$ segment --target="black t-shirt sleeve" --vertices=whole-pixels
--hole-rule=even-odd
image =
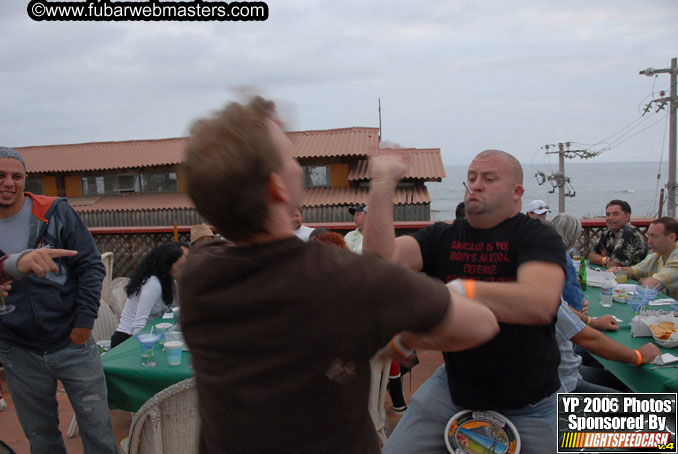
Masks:
[[[524,233],[519,236],[521,248],[519,252],[517,266],[532,261],[541,261],[554,263],[558,265],[566,272],[566,249],[563,240],[554,227],[550,225],[537,220],[529,219],[524,228]]]
[[[421,252],[423,266],[422,271],[430,276],[435,276],[444,281],[443,277],[438,275],[445,269],[444,264],[436,262],[440,255],[439,251],[440,245],[444,243],[442,237],[445,231],[450,228],[449,224],[442,222],[438,222],[434,224],[418,231],[413,234],[414,239],[418,242]]]

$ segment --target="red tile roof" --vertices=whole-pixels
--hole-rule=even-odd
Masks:
[[[287,134],[295,145],[294,154],[296,158],[350,156],[367,156],[378,149],[379,139],[379,128],[351,127],[347,128],[324,130],[291,132]]]
[[[411,179],[423,179],[427,181],[441,181],[446,175],[440,152],[440,149],[417,149],[412,148],[408,149],[397,149],[409,156],[409,168],[404,178]],[[370,176],[368,172],[368,160],[360,160],[356,168],[350,171],[348,177],[349,181],[360,180],[369,180]],[[382,149],[377,153],[382,153],[386,151]]]
[[[313,207],[339,205],[356,205],[368,202],[368,188],[347,188],[305,188],[303,194],[302,207]],[[430,196],[426,187],[410,187],[398,189],[393,199],[393,203],[397,205],[408,204],[427,204],[431,202]]]
[[[171,138],[154,140],[138,140],[118,142],[99,142],[63,145],[20,147],[15,148],[23,155],[27,169],[30,174],[40,173],[69,172],[122,169],[180,164],[183,159],[184,149],[187,138]]]

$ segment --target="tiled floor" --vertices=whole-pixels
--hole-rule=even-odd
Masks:
[[[24,435],[17,417],[5,379],[4,372],[0,372],[0,386],[4,398],[8,406],[7,410],[0,412],[0,439],[18,454],[29,454],[30,450],[28,441]],[[117,443],[128,436],[130,426],[132,418],[131,413],[117,410],[111,410],[110,414]],[[57,393],[57,398],[59,405],[60,430],[65,436],[73,416],[73,410],[63,389],[59,387]],[[67,453],[83,453],[83,446],[77,429],[73,438],[64,437]]]
[[[0,412],[0,439],[8,445],[18,454],[29,454],[29,444],[19,424],[4,377],[4,373],[0,371],[0,385],[3,396],[8,405],[8,409]],[[410,397],[426,379],[430,377],[435,370],[442,362],[442,355],[436,352],[419,353],[420,362],[412,371],[404,377],[403,388],[406,398],[409,402]],[[110,414],[117,443],[128,436],[129,428],[132,418],[130,413],[118,410],[112,410]],[[65,392],[60,388],[58,393],[60,428],[64,435],[67,431],[73,416],[73,412]],[[73,438],[64,438],[68,454],[79,454],[83,452],[81,441],[77,430]],[[387,393],[386,401],[388,434],[397,424],[401,416],[393,412],[389,397]]]

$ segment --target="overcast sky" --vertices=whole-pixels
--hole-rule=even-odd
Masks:
[[[383,139],[407,147],[440,148],[446,164],[467,164],[475,153],[490,147],[514,153],[523,163],[543,163],[543,144],[568,141],[593,145],[631,125],[630,134],[649,128],[596,158],[600,161],[659,160],[668,147],[666,111],[652,112],[638,122],[643,106],[670,86],[667,73],[654,78],[637,75],[647,67],[666,68],[678,53],[678,0],[524,0],[328,1],[268,0],[270,18],[264,22],[33,22],[26,13],[27,0],[0,0],[0,145],[19,146],[176,137],[187,135],[190,122],[238,97],[238,87],[247,86],[278,102],[291,130],[378,126],[378,98],[382,102]]]

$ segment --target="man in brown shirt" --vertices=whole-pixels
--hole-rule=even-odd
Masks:
[[[399,346],[398,332],[411,330],[428,343],[456,350],[479,345],[497,335],[497,321],[488,309],[451,292],[446,286],[373,255],[361,256],[318,242],[305,243],[294,236],[291,216],[302,195],[301,169],[293,155],[293,146],[274,117],[273,104],[257,97],[247,106],[233,103],[213,117],[200,120],[193,127],[185,164],[188,191],[200,213],[235,245],[209,243],[190,255],[180,283],[183,333],[193,357],[201,417],[200,452],[239,453],[379,453],[377,437],[367,409],[370,376],[369,359],[390,341]]]

